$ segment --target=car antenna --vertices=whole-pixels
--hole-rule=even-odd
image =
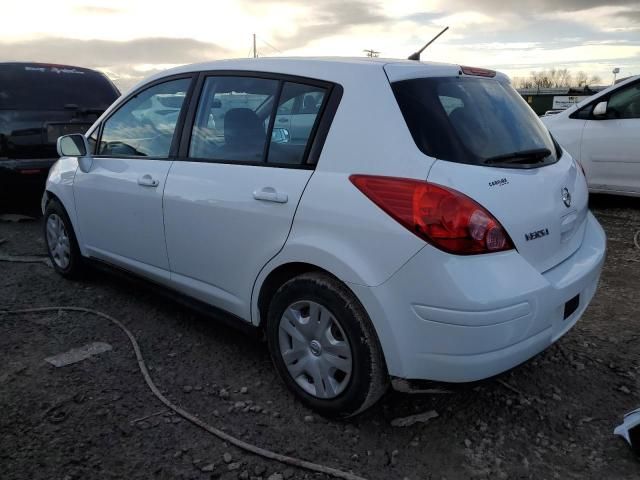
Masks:
[[[434,42],[450,28],[447,26],[419,50],[412,54],[408,57],[408,60],[411,60],[420,61],[420,56],[422,52]]]

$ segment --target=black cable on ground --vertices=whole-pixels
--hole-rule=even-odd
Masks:
[[[155,396],[166,406],[182,417],[211,434],[243,450],[256,455],[285,464],[347,480],[367,480],[352,473],[278,453],[248,443],[230,435],[212,426],[201,420],[194,415],[184,410],[173,403],[161,393],[154,383],[148,371],[139,345],[134,335],[117,319],[100,311],[82,307],[68,306],[46,307],[10,310],[0,310],[0,314],[15,315],[21,314],[66,311],[89,313],[110,321],[122,330],[127,336],[133,348],[140,370],[147,385]]]

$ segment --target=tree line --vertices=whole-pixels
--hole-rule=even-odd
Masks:
[[[553,68],[548,70],[536,71],[532,71],[529,77],[513,77],[513,84],[518,88],[583,88],[600,84],[602,80],[599,75],[589,75],[583,71],[579,71],[574,74],[567,69],[559,69]]]

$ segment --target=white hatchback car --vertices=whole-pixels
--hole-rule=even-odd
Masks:
[[[590,191],[598,193],[607,193],[640,197],[640,76],[635,76],[621,82],[556,115],[544,117],[542,120],[560,143],[582,166],[586,175]]]
[[[277,59],[223,61],[180,67],[151,77],[112,105],[85,135],[72,135],[59,138],[60,159],[51,171],[43,200],[46,240],[55,269],[64,276],[75,276],[89,259],[124,269],[189,298],[210,313],[224,312],[227,320],[264,331],[276,368],[289,388],[308,405],[329,416],[352,416],[379,400],[389,383],[402,390],[414,388],[419,380],[468,382],[499,374],[541,352],[568,331],[585,311],[596,289],[605,254],[605,234],[587,207],[587,188],[583,174],[570,155],[563,151],[503,75],[489,70],[412,61],[349,59]],[[156,115],[141,122],[136,114],[153,94],[185,98],[178,117]],[[312,127],[293,136],[282,132],[291,121],[291,112],[278,107],[312,97]]]

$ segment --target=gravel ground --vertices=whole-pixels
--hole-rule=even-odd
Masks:
[[[541,355],[501,377],[458,388],[454,393],[441,395],[407,395],[391,392],[372,410],[350,422],[326,421],[300,405],[277,378],[264,343],[196,314],[135,283],[97,272],[81,283],[63,280],[44,264],[0,263],[0,309],[71,305],[94,308],[119,318],[136,335],[155,383],[169,399],[209,423],[254,444],[377,479],[550,478],[639,479],[640,462],[612,431],[624,413],[640,405],[640,331],[638,326],[640,271],[640,252],[632,239],[640,227],[640,200],[598,197],[591,204],[609,236],[609,251],[600,288],[585,316],[570,333]],[[249,455],[222,442],[165,409],[144,383],[128,340],[117,327],[91,314],[61,313],[0,316],[0,478],[13,479],[169,478],[280,479],[325,478]],[[0,220],[0,255],[36,255],[45,253],[40,220],[15,223]],[[107,342],[113,349],[59,369],[43,359],[94,342]],[[435,410],[438,417],[407,427],[391,426],[392,419]]]

